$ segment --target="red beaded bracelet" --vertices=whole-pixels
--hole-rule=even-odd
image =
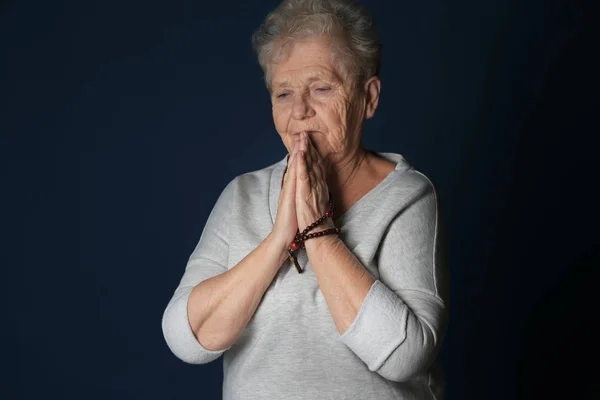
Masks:
[[[329,193],[329,207],[323,216],[304,229],[301,233],[299,231],[295,236],[294,242],[292,241],[288,250],[289,258],[294,265],[298,273],[302,273],[303,271],[299,264],[296,256],[296,252],[305,248],[304,242],[309,239],[326,235],[334,234],[338,234],[342,231],[339,227],[330,228],[319,232],[311,233],[307,233],[317,226],[321,224],[328,218],[333,218],[333,203],[331,193]]]

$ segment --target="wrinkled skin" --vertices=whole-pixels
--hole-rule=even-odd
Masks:
[[[294,192],[297,223],[300,230],[320,217],[327,210],[328,192],[341,193],[344,185],[340,180],[352,182],[351,178],[357,175],[367,156],[360,144],[364,119],[372,117],[378,104],[380,81],[374,76],[361,86],[339,72],[331,57],[332,52],[327,38],[316,37],[294,42],[288,50],[287,57],[280,62],[272,65],[271,97],[273,118],[276,129],[289,153],[293,155],[295,150],[300,151],[294,170],[296,185]],[[286,210],[294,206],[287,203]],[[356,188],[354,192],[360,192],[360,188]]]
[[[273,117],[276,129],[290,154],[292,153],[294,140],[299,132],[306,131],[323,159],[329,164],[339,163],[353,156],[359,146],[363,120],[372,116],[374,112],[374,107],[366,107],[366,100],[359,90],[355,89],[352,81],[343,77],[337,70],[332,60],[330,47],[326,39],[315,38],[295,42],[290,49],[286,60],[272,66],[271,96]]]

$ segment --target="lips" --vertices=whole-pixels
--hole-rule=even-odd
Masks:
[[[306,132],[308,136],[309,135],[313,134],[318,131],[308,130],[302,130],[304,131],[299,131],[293,134],[293,136],[296,136],[301,134],[299,133]]]

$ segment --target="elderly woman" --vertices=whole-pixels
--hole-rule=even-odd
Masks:
[[[211,212],[200,239],[187,264],[183,277],[164,313],[161,327],[171,352],[187,363],[204,364],[224,355],[223,397],[230,399],[442,399],[442,376],[435,362],[447,323],[447,276],[443,256],[442,233],[437,194],[432,183],[398,154],[370,152],[360,145],[364,119],[371,118],[377,109],[381,84],[378,77],[380,46],[373,23],[365,10],[347,0],[286,0],[268,17],[254,36],[254,43],[270,94],[275,127],[289,153],[280,161],[263,169],[238,176],[226,186]]]

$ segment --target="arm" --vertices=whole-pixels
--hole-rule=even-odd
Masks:
[[[379,279],[375,280],[340,240],[325,237],[306,242],[307,251],[325,297],[343,342],[368,365],[369,369],[392,381],[404,381],[427,369],[437,355],[446,326],[447,312],[445,301],[445,261],[440,253],[443,248],[438,203],[434,189],[430,184],[420,197],[401,212],[392,222],[379,247],[378,261]]]
[[[231,269],[221,274],[202,282],[194,287],[189,296],[187,312],[190,326],[200,344],[208,350],[218,351],[227,349],[236,341],[254,314],[264,294],[286,257],[285,246],[278,243],[270,234],[257,248]]]
[[[229,232],[230,201],[233,195],[234,187],[233,182],[228,185],[221,195],[210,215],[199,242],[190,259],[183,277],[163,316],[162,327],[167,344],[175,355],[184,361],[197,364],[206,363],[216,359],[235,342],[254,314],[265,292],[287,256],[287,247],[296,233],[297,225],[294,200],[295,192],[296,166],[292,155],[280,195],[276,220],[272,231],[261,244],[236,265],[228,270],[227,263]]]
[[[162,326],[164,337],[170,349],[177,357],[186,362],[196,364],[207,363],[217,358],[235,342],[254,313],[264,293],[286,257],[284,243],[278,240],[276,235],[271,234],[253,251],[238,264],[228,270],[226,266],[228,253],[229,205],[234,186],[230,183],[220,196],[208,219],[199,242],[191,256],[182,279],[163,315]]]

